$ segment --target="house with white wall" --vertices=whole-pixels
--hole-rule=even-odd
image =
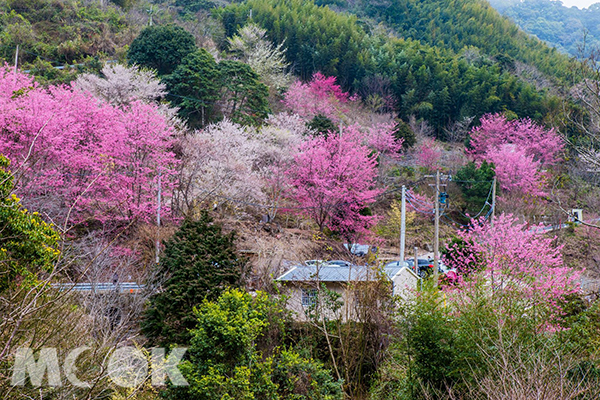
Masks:
[[[355,294],[359,287],[382,280],[388,283],[392,294],[406,300],[416,288],[420,278],[409,268],[396,266],[379,268],[368,266],[340,266],[324,263],[313,265],[297,265],[276,279],[282,286],[283,291],[288,297],[288,308],[295,313],[299,321],[306,321],[311,313],[318,307],[322,315],[330,319],[357,320],[357,315],[356,309],[358,296]],[[341,308],[336,310],[319,303],[324,296],[325,289],[338,294]]]

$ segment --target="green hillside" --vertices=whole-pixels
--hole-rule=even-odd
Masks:
[[[588,51],[593,48],[597,48],[600,44],[600,4],[596,3],[585,9],[564,6],[561,1],[536,0],[510,1],[493,0],[489,3],[517,24],[526,32],[535,36],[561,51],[575,57],[581,55],[581,48],[584,44]]]
[[[228,48],[224,38],[234,35],[240,27],[253,20],[267,30],[269,38],[275,43],[284,43],[292,72],[305,81],[316,71],[337,77],[342,86],[365,98],[372,94],[387,99],[399,117],[407,121],[410,116],[427,120],[441,139],[448,124],[466,117],[476,119],[485,113],[508,112],[520,117],[531,117],[538,121],[547,121],[558,113],[556,100],[533,82],[525,82],[515,73],[515,60],[533,66],[544,73],[554,85],[571,81],[570,59],[521,31],[516,25],[500,15],[485,2],[477,0],[411,2],[400,0],[377,2],[360,2],[353,5],[338,1],[330,6],[299,0],[253,0],[230,4],[222,8],[211,2],[138,3],[133,6],[135,14],[114,4],[86,3],[75,0],[11,0],[4,3],[0,17],[0,57],[11,64],[17,45],[21,48],[20,64],[42,80],[69,82],[78,71],[72,68],[58,69],[52,67],[79,64],[79,69],[99,67],[98,59],[123,58],[124,52],[147,20],[138,16],[152,6],[159,11],[155,22],[176,21],[193,32],[198,43],[215,41],[223,52]]]
[[[502,16],[486,2],[479,0],[443,0],[427,1],[405,0],[388,0],[379,2],[363,1],[358,4],[358,11],[386,22],[404,36],[426,43],[459,52],[466,46],[475,46],[488,56],[507,56],[535,66],[545,74],[563,79],[569,77],[569,59],[552,48],[520,31],[516,25]]]
[[[124,10],[113,4],[102,5],[94,2],[86,3],[75,0],[8,0],[0,3],[0,57],[9,62],[13,62],[17,45],[19,45],[19,61],[24,68],[52,80],[69,80],[73,75],[69,73],[70,69],[63,71],[52,68],[53,67],[82,63],[93,64],[96,60],[104,58],[113,58],[123,53],[124,49],[137,35],[138,28],[128,22]]]
[[[465,117],[478,117],[485,113],[509,111],[521,117],[529,116],[540,121],[555,111],[551,97],[519,79],[512,72],[514,66],[510,55],[488,57],[484,51],[474,47],[458,52],[447,46],[430,45],[410,38],[405,39],[368,29],[355,15],[335,12],[327,7],[300,0],[249,0],[243,3],[232,5],[217,12],[223,21],[227,35],[232,35],[236,29],[249,21],[252,13],[252,20],[268,30],[271,39],[277,43],[285,42],[288,58],[296,74],[306,79],[315,71],[337,76],[342,84],[358,93],[371,94],[373,76],[378,77],[390,91],[396,102],[396,108],[401,118],[406,119],[411,115],[426,119],[440,136],[447,124]],[[512,24],[498,16],[489,6],[486,10],[516,32],[517,36],[536,46],[543,61],[549,65],[564,65],[565,71],[554,76],[565,76],[569,60],[540,42],[529,39]],[[511,43],[522,43],[515,39]],[[382,96],[387,93],[375,93]]]

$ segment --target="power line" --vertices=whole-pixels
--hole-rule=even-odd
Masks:
[[[277,208],[283,211],[305,210],[316,209],[322,207],[333,207],[348,203],[346,202],[327,203],[321,206],[292,207],[280,207],[272,205],[253,202],[248,201],[222,195],[217,194],[213,194],[212,191],[201,189],[201,191],[206,193],[209,195],[206,197],[212,197],[224,199],[232,202],[245,205],[259,208],[270,209]],[[386,196],[392,193],[397,192],[401,190],[401,188],[394,188],[372,196],[364,200],[375,200],[378,198]]]

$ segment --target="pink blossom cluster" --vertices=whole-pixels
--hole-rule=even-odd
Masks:
[[[494,163],[496,176],[502,188],[510,192],[516,191],[533,196],[543,196],[546,194],[544,190],[545,183],[544,179],[544,175],[540,172],[541,162],[535,160],[533,155],[528,155],[526,149],[517,146],[513,144],[505,144],[488,150],[486,157],[488,162]]]
[[[473,129],[471,133],[471,149],[469,153],[477,160],[486,160],[495,164],[497,177],[500,185],[504,190],[537,196],[546,194],[543,189],[545,185],[544,176],[540,171],[541,167],[552,165],[558,161],[558,156],[564,145],[560,137],[554,129],[547,130],[528,119],[508,121],[505,116],[498,114],[489,114],[482,117],[480,121],[481,125]]]
[[[394,125],[387,123],[381,123],[365,129],[355,123],[355,124],[343,127],[342,130],[342,135],[346,137],[346,139],[354,141],[358,144],[365,146],[376,152],[380,155],[386,155],[395,158],[399,157],[399,154],[402,148],[403,138],[397,139],[394,135]]]
[[[470,135],[471,154],[482,160],[488,152],[492,149],[500,147],[505,144],[513,144],[517,148],[524,150],[527,155],[544,165],[554,165],[558,160],[558,155],[564,146],[563,141],[554,129],[547,130],[536,124],[528,118],[518,120],[508,121],[505,116],[498,114],[486,114],[480,120],[480,126],[473,129]]]
[[[134,218],[148,218],[156,212],[157,203],[156,196],[158,174],[162,177],[163,196],[169,197],[172,191],[177,160],[170,150],[174,143],[173,130],[154,105],[134,101],[120,108],[99,100],[88,93],[65,86],[41,87],[27,75],[5,67],[0,69],[0,152],[11,160],[13,170],[17,172],[17,190],[27,201],[54,218],[66,217],[69,213],[77,223],[89,218],[101,221],[130,220]]]
[[[287,172],[290,185],[292,187],[291,196],[301,208],[300,213],[310,217],[316,222],[320,229],[327,228],[338,233],[348,239],[355,238],[368,233],[368,229],[376,222],[376,217],[361,214],[361,210],[373,202],[382,189],[375,188],[377,173],[377,158],[378,154],[356,140],[356,132],[350,128],[346,134],[312,138],[303,143],[294,158],[294,162]]]
[[[405,139],[401,138],[396,138],[394,135],[394,124],[376,124],[370,128],[367,134],[367,145],[381,154],[388,155],[393,158],[397,158],[402,149],[402,145]]]
[[[483,267],[481,273],[470,274],[471,285],[478,280],[495,291],[518,292],[535,301],[556,306],[561,298],[577,290],[581,272],[564,266],[560,246],[554,246],[554,239],[539,234],[525,223],[520,223],[513,215],[502,214],[494,220],[494,225],[486,223],[483,219],[475,220],[469,229],[458,234],[467,243],[462,252],[454,252],[452,256],[454,263],[459,265],[459,269],[467,270],[477,263]],[[468,285],[460,284],[451,290],[468,290]],[[463,281],[464,276],[459,276],[459,280]]]
[[[312,77],[311,81],[307,83],[303,83],[299,81],[292,84],[289,88],[284,97],[284,104],[295,113],[306,119],[311,119],[319,114],[323,115],[337,123],[340,119],[340,115],[345,112],[343,105],[349,101],[353,100],[348,93],[343,91],[337,83],[335,77],[327,77],[317,71]]]
[[[436,170],[440,168],[440,163],[442,152],[441,148],[434,139],[430,138],[425,138],[417,147],[415,153],[416,160],[415,161],[417,165],[424,168],[428,170]]]

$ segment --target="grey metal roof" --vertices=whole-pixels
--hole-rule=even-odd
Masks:
[[[372,267],[364,266],[353,266],[349,267],[331,266],[310,266],[298,265],[275,280],[280,281],[296,281],[300,282],[305,281],[341,282],[358,281],[371,280],[376,278],[376,274]],[[404,267],[393,266],[395,267],[385,267],[383,270],[390,280],[399,273]]]
[[[50,285],[54,288],[61,290],[72,290],[78,292],[91,292],[100,293],[115,292],[117,291],[121,293],[137,293],[141,291],[145,288],[145,285],[132,282],[124,282],[115,284],[109,283],[59,283]]]

